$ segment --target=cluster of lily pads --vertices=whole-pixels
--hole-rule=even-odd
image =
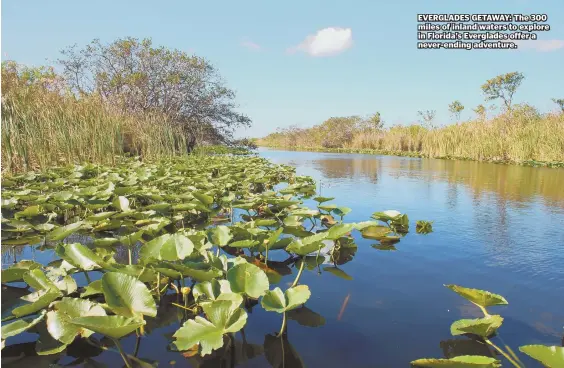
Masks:
[[[316,183],[309,177],[297,176],[292,167],[273,164],[259,157],[201,156],[150,163],[127,161],[112,167],[93,165],[51,169],[41,173],[30,173],[2,179],[2,247],[32,246],[36,250],[53,252],[57,259],[45,265],[26,258],[2,270],[3,297],[6,289],[19,297],[3,303],[2,350],[9,338],[25,332],[38,334],[34,352],[39,355],[59,354],[80,340],[102,349],[110,349],[93,335],[102,334],[119,352],[127,366],[142,365],[142,361],[122,349],[119,339],[134,333],[139,337],[152,328],[156,321],[169,318],[171,307],[183,313],[183,324],[171,337],[170,348],[192,356],[204,356],[222,348],[233,333],[241,331],[247,321],[249,308],[259,303],[266,310],[281,314],[281,329],[276,338],[284,339],[287,315],[306,303],[311,294],[307,285],[299,284],[304,268],[314,269],[327,262],[334,263],[325,271],[347,276],[337,267],[351,258],[356,248],[351,232],[360,231],[364,237],[378,240],[381,246],[393,244],[408,232],[408,216],[395,211],[375,212],[372,220],[359,223],[343,223],[344,218],[352,209],[329,203],[333,198],[315,197]],[[284,290],[274,286],[291,264],[299,270],[293,283]],[[313,198],[318,208],[303,206],[304,199]],[[284,255],[284,261],[274,260],[274,252]],[[125,249],[126,259],[119,259]]]
[[[454,322],[451,326],[451,332],[453,336],[465,335],[492,348],[507,359],[512,365],[518,368],[524,368],[524,364],[508,345],[504,349],[493,343],[490,338],[496,334],[504,320],[502,316],[489,314],[486,308],[492,306],[509,304],[503,296],[486,291],[450,284],[445,286],[477,306],[482,312],[485,317],[473,319],[461,319]],[[463,355],[447,359],[419,359],[411,362],[412,365],[419,367],[451,367],[470,368],[474,367],[489,368],[501,367],[500,361],[490,356],[474,355]],[[564,367],[564,347],[537,345],[520,346],[519,350],[549,368]]]

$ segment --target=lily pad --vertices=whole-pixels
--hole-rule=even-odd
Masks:
[[[112,272],[107,272],[102,278],[102,286],[105,299],[109,307],[117,314],[127,317],[137,317],[144,315],[155,317],[157,314],[156,304],[148,288],[142,282],[131,276],[122,273]]]
[[[534,359],[540,362],[545,366],[551,368],[564,367],[564,347],[554,346],[533,345],[519,346],[519,350]]]
[[[243,328],[246,323],[247,317],[247,313],[231,301],[216,301],[206,304],[202,307],[208,319],[197,316],[193,319],[186,321],[182,327],[175,332],[173,345],[177,350],[181,351],[190,349],[194,345],[199,344],[201,348],[201,355],[205,356],[215,350],[223,347],[223,335],[227,333],[233,333],[238,331]]]
[[[480,306],[485,307],[497,305],[507,305],[508,303],[506,299],[503,296],[486,291],[478,289],[467,288],[452,284],[443,285],[452,290],[466,299]]]
[[[227,280],[229,281],[232,291],[238,293],[243,293],[251,297],[256,299],[265,294],[269,287],[269,283],[267,275],[257,266],[244,262],[246,263],[241,263],[234,266],[227,272]]]
[[[283,313],[292,310],[305,303],[311,295],[308,285],[299,285],[288,289],[284,292],[278,287],[273,290],[267,291],[261,301],[261,306],[268,311],[274,311],[278,313]]]

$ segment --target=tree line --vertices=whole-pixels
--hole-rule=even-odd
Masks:
[[[62,93],[70,93],[78,99],[88,96],[98,96],[108,109],[131,115],[161,114],[168,122],[172,122],[178,126],[185,136],[189,150],[201,142],[220,143],[233,143],[233,134],[236,128],[251,126],[251,120],[248,116],[237,111],[236,96],[234,91],[228,87],[217,69],[205,58],[187,53],[176,49],[154,46],[151,39],[141,39],[126,37],[106,44],[96,39],[84,47],[71,46],[61,52],[61,56],[57,61],[63,71],[58,75],[50,68],[23,68],[12,62],[3,62],[3,69],[11,68],[16,73],[40,76],[48,75],[51,81],[55,80]],[[27,78],[30,82],[41,78]]]

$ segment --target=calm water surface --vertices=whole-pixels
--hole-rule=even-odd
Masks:
[[[518,346],[528,344],[562,345],[564,332],[564,170],[521,167],[472,162],[420,159],[368,155],[281,151],[261,149],[260,154],[274,162],[296,166],[298,174],[313,176],[319,184],[321,195],[337,198],[331,202],[354,209],[345,219],[351,222],[368,220],[374,211],[393,209],[409,214],[412,232],[395,245],[396,250],[382,250],[372,247],[375,242],[355,235],[358,249],[353,259],[339,267],[353,279],[347,280],[321,269],[304,272],[301,281],[311,287],[312,295],[302,316],[304,326],[291,319],[288,323],[288,339],[283,342],[285,367],[408,367],[411,360],[423,357],[447,357],[470,354],[488,354],[488,350],[466,338],[452,338],[449,327],[455,319],[481,317],[480,310],[442,285],[451,283],[488,290],[505,296],[510,305],[491,308],[492,312],[500,314],[506,319],[494,341],[517,350]],[[170,336],[178,327],[177,323],[154,328],[149,336],[142,339],[139,357],[160,361],[159,367],[269,367],[267,356],[282,363],[281,341],[270,337],[280,329],[281,315],[252,308],[245,330],[245,345],[241,333],[236,335],[235,348],[211,360],[187,359],[166,349]],[[414,234],[415,220],[433,220],[434,233],[427,235]],[[111,367],[122,365],[118,354],[104,352],[94,359]],[[123,342],[125,350],[133,351],[136,338],[130,337]],[[278,286],[285,288],[294,278],[288,274]],[[533,361],[519,354],[528,367],[537,367]],[[74,358],[66,357],[61,362],[71,363]],[[18,257],[30,257],[29,249]],[[171,310],[170,317],[174,321],[175,311]]]

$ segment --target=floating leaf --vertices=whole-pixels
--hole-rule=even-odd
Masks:
[[[69,344],[73,342],[76,336],[80,335],[84,337],[90,336],[93,332],[76,325],[71,322],[73,318],[92,316],[106,316],[105,310],[99,305],[84,299],[72,298],[66,297],[52,304],[53,309],[47,313],[47,328],[52,337],[65,344]]]
[[[118,339],[134,331],[145,324],[145,320],[134,318],[128,318],[123,316],[113,315],[111,316],[93,316],[74,318],[70,320],[71,323],[77,326],[102,334],[111,338]]]
[[[102,281],[103,280],[95,280],[85,287],[85,291],[80,294],[81,298],[83,298],[94,295],[103,294]]]
[[[34,293],[30,294],[25,298],[32,303],[25,304],[16,308],[12,311],[12,314],[17,317],[21,317],[33,314],[45,308],[52,302],[63,295],[58,289],[50,289],[46,290],[41,290]]]
[[[229,247],[238,248],[252,248],[258,245],[260,243],[259,242],[255,240],[248,239],[246,240],[241,240],[229,243],[228,245]]]
[[[521,346],[519,350],[534,359],[540,362],[545,366],[551,368],[564,367],[564,347],[554,346],[532,345],[527,345],[525,346]]]
[[[105,299],[107,304],[116,313],[128,317],[137,317],[140,315],[145,315],[155,317],[157,313],[156,304],[148,288],[142,282],[131,276],[122,273],[112,272],[107,272],[102,278],[102,286]]]
[[[32,245],[40,243],[42,241],[42,237],[38,236],[24,236],[24,237],[2,240],[2,244],[5,245]]]
[[[103,212],[92,215],[87,217],[86,220],[88,221],[92,221],[96,222],[104,220],[109,218],[117,212],[114,211],[111,211],[107,212]]]
[[[265,294],[269,287],[269,283],[268,278],[264,272],[257,266],[245,262],[234,266],[227,272],[227,280],[229,281],[232,291],[238,293],[244,293],[249,296],[256,299]]]
[[[2,283],[5,283],[23,280],[23,276],[30,270],[36,269],[41,267],[41,264],[30,260],[22,260],[8,268],[1,271],[1,275]]]
[[[173,343],[173,346],[180,351],[187,350],[198,343],[201,348],[201,355],[211,354],[212,350],[220,349],[223,345],[223,335],[227,333],[233,333],[242,329],[246,323],[247,317],[247,313],[233,302],[229,301],[216,301],[202,305],[204,312],[208,319],[198,316],[185,322],[183,326],[172,335],[176,339]]]
[[[28,330],[43,320],[47,312],[42,311],[39,316],[33,319],[21,319],[8,324],[3,325],[1,328],[1,333],[2,341],[10,337],[15,336],[19,334]]]
[[[37,290],[44,290],[57,289],[56,285],[50,280],[47,277],[40,269],[34,269],[23,275],[23,281],[27,283],[31,287]]]
[[[501,325],[503,321],[502,317],[498,315],[493,315],[484,318],[472,319],[462,319],[454,322],[451,326],[451,334],[454,336],[461,335],[467,333],[471,333],[483,337],[488,337],[494,334]]]
[[[261,306],[268,311],[274,311],[278,313],[283,313],[292,310],[305,303],[311,295],[308,285],[299,285],[289,288],[284,292],[278,287],[273,290],[267,291],[261,301]]]
[[[114,207],[122,211],[122,212],[126,212],[130,210],[130,205],[129,201],[126,197],[122,196],[117,196],[112,203],[113,207]]]
[[[190,239],[184,235],[179,233],[174,234],[165,234],[150,241],[143,245],[140,250],[140,256],[145,259],[152,258],[169,261],[183,260],[191,254],[194,249],[194,245]]]
[[[230,230],[227,226],[221,225],[211,228],[208,232],[208,238],[212,244],[220,246],[224,246],[228,244],[232,237]]]
[[[330,201],[336,199],[333,197],[323,197],[319,196],[314,198],[313,199],[313,200],[319,203],[322,203]]]
[[[391,230],[391,229],[386,226],[369,226],[364,228],[361,232],[363,237],[365,238],[378,240],[383,238],[392,231]]]
[[[88,271],[103,268],[106,266],[106,262],[89,248],[79,243],[64,244],[62,243],[55,248],[55,253],[61,258],[77,268]]]
[[[354,224],[337,224],[339,225],[332,226],[327,232],[326,238],[330,240],[336,240],[346,235],[351,232],[354,228]]]
[[[419,359],[411,362],[412,365],[419,367],[428,367],[432,368],[436,367],[445,368],[497,368],[501,367],[501,362],[491,357],[472,355],[465,356],[459,356],[449,359]]]
[[[83,224],[82,220],[77,222],[73,223],[62,227],[60,227],[52,231],[47,235],[47,239],[51,241],[59,241],[64,239],[80,229],[80,228]]]
[[[452,290],[466,299],[480,306],[485,307],[497,305],[507,305],[508,303],[503,296],[486,291],[478,289],[467,288],[452,284],[443,285]]]

